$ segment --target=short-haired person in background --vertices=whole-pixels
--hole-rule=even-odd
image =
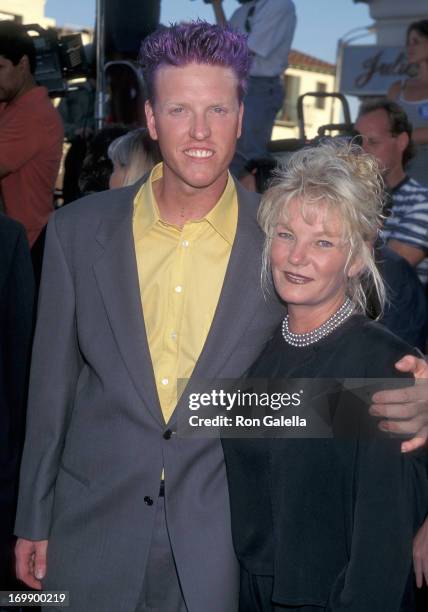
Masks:
[[[378,160],[389,195],[383,212],[386,216],[382,230],[382,235],[390,248],[406,259],[416,270],[423,285],[428,286],[428,189],[406,174],[406,166],[412,156],[412,127],[403,109],[394,102],[386,100],[378,100],[373,102],[367,102],[361,106],[355,128],[361,136],[363,149],[371,154]]]
[[[24,225],[32,252],[32,258],[37,278],[40,273],[44,241],[44,229],[53,210],[53,193],[62,154],[63,134],[63,125],[59,114],[50,101],[46,88],[38,86],[34,78],[36,55],[34,43],[24,27],[11,21],[0,21],[0,181],[3,203],[6,214]]]
[[[260,438],[223,439],[230,493],[234,544],[241,567],[240,610],[307,612],[327,611],[380,612],[399,611],[411,570],[412,536],[424,517],[419,515],[412,490],[416,490],[423,506],[428,506],[428,485],[423,457],[401,454],[399,441],[377,436],[365,429],[364,418],[367,412],[363,398],[331,384],[329,410],[334,422],[353,419],[358,409],[362,414],[343,438],[300,439]],[[277,293],[287,306],[287,315],[247,375],[251,379],[383,379],[400,377],[393,364],[412,349],[382,326],[365,317],[365,286],[373,285],[382,304],[385,291],[373,257],[373,245],[380,224],[383,186],[374,158],[357,146],[330,142],[294,154],[274,184],[264,195],[258,217],[265,234],[264,275],[269,283],[271,272]],[[316,406],[304,406],[299,415],[312,419]]]
[[[108,149],[108,156],[113,164],[113,172],[110,178],[109,184],[110,188],[117,188],[132,185],[146,174],[151,171],[153,167],[161,161],[161,157],[158,145],[150,136],[147,128],[138,128],[118,138],[111,143]]]
[[[428,260],[425,256],[428,245],[427,231],[428,225],[428,190],[406,174],[407,165],[413,154],[412,127],[404,111],[394,102],[384,99],[372,100],[361,105],[355,127],[361,136],[361,144],[366,151],[374,155],[380,164],[386,190],[386,195],[383,213],[385,217],[383,227],[376,245],[376,260],[387,288],[388,298],[381,320],[392,331],[407,342],[425,351],[427,328],[427,310],[426,283],[428,276]]]

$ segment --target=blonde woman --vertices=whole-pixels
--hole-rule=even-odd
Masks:
[[[241,612],[281,610],[304,612],[391,612],[400,610],[410,572],[412,536],[422,517],[417,517],[411,493],[415,478],[422,496],[426,476],[416,457],[400,454],[399,441],[357,436],[344,439],[222,439],[229,481],[234,545],[241,567]],[[380,225],[383,185],[374,159],[355,145],[326,143],[296,153],[263,198],[258,220],[265,233],[264,266],[265,282],[271,274],[276,290],[288,307],[282,324],[248,374],[251,379],[302,379],[397,378],[394,362],[411,348],[378,324],[365,317],[365,288],[372,285],[382,304],[386,294],[373,258],[373,243]],[[331,414],[341,418],[356,408],[362,420],[367,411],[363,401],[341,390],[330,402]]]

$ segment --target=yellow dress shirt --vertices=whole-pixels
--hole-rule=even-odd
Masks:
[[[162,221],[151,185],[162,177],[162,164],[157,164],[137,194],[134,201],[133,231],[136,253],[139,281],[145,325],[160,403],[165,422],[169,421],[177,402],[177,379],[189,379],[203,347],[213,320],[236,232],[238,213],[238,206],[235,186],[230,174],[225,190],[214,208],[203,219],[188,222],[181,228]]]

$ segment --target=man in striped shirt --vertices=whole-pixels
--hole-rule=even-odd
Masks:
[[[405,112],[394,102],[386,100],[364,103],[360,110],[358,119],[355,126],[362,138],[362,145],[365,150],[376,157],[382,167],[386,186],[388,190],[388,197],[384,212],[386,218],[382,234],[389,247],[406,259],[416,270],[423,285],[428,285],[428,189],[406,175],[405,166],[412,156],[412,127]]]

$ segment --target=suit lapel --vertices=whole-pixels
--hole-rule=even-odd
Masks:
[[[104,252],[94,265],[94,271],[114,335],[124,362],[135,387],[150,412],[160,424],[164,425],[156,388],[152,364],[147,339],[141,302],[132,226],[133,199],[123,203],[122,214],[118,217],[104,220],[97,234],[97,240],[104,248]]]
[[[239,215],[236,235],[218,304],[212,324],[203,350],[194,370],[194,376],[216,377],[220,372],[221,368],[237,345],[241,341],[247,327],[255,314],[260,298],[260,251],[263,241],[263,237],[253,216],[245,212],[245,204],[240,203]]]

